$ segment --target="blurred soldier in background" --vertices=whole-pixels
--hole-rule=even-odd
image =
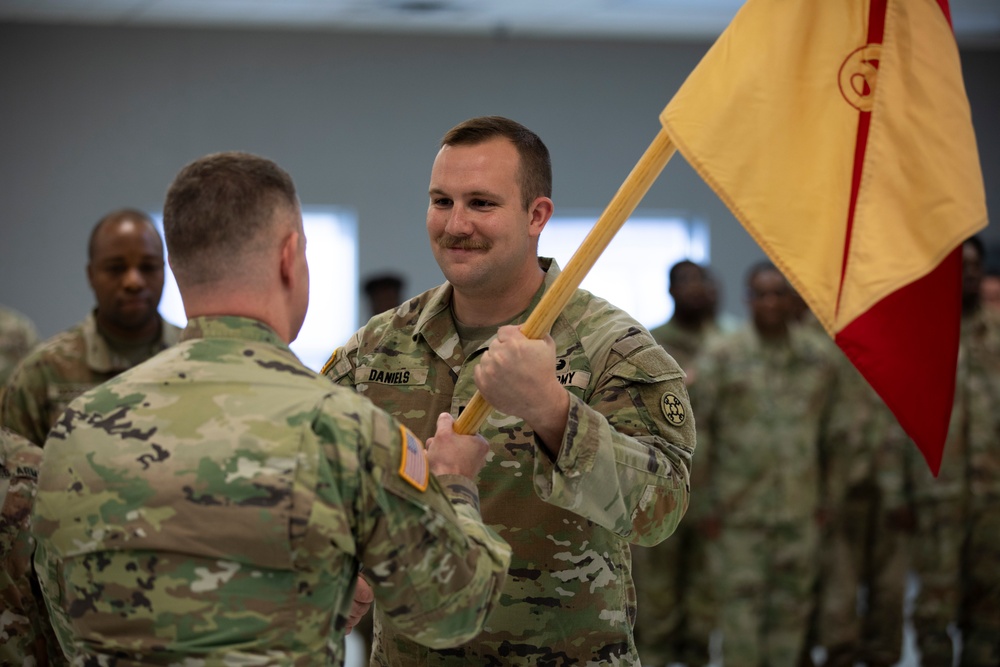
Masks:
[[[773,265],[764,261],[751,267],[746,278],[752,321],[742,330],[713,339],[699,359],[697,380],[692,386],[692,400],[699,414],[699,452],[693,468],[706,482],[692,497],[692,510],[699,518],[719,611],[723,662],[728,667],[794,666],[807,663],[809,647],[807,637],[815,605],[818,570],[819,525],[823,500],[823,440],[836,384],[836,368],[830,345],[815,334],[791,325],[792,291],[784,277]]]
[[[405,283],[401,276],[391,273],[380,273],[368,277],[363,283],[363,290],[368,301],[369,309],[369,317],[397,307],[402,301],[402,293]]]
[[[29,521],[43,449],[6,429],[0,427],[0,665],[38,666],[67,664],[56,640],[31,565],[34,543],[29,534]]]
[[[674,535],[654,547],[632,547],[633,573],[636,584],[638,607],[635,629],[636,643],[644,665],[654,667],[676,663],[701,666],[709,662],[709,643],[716,616],[701,537],[696,527],[696,504],[691,507]],[[689,260],[682,260],[671,267],[668,274],[668,292],[674,303],[674,311],[669,321],[650,331],[654,338],[680,365],[685,372],[688,386],[695,382],[695,361],[709,338],[719,333],[714,317],[712,292],[714,288],[704,267]],[[692,465],[692,493],[703,491],[697,456]],[[692,402],[692,407],[698,415],[698,407]]]
[[[954,407],[939,475],[935,479],[917,454],[911,454],[912,493],[917,525],[912,552],[914,567],[920,586],[912,615],[918,647],[926,665],[951,665],[956,658],[954,630],[960,634],[960,667],[994,667],[1000,663],[1000,530],[1000,420],[1000,318],[980,307],[979,290],[982,275],[983,245],[976,236],[963,243],[963,315]]]
[[[162,319],[157,310],[164,282],[164,258],[162,241],[149,215],[135,209],[121,209],[104,216],[93,228],[88,246],[87,278],[96,300],[96,307],[81,323],[41,344],[23,360],[9,379],[0,408],[0,423],[38,445],[43,445],[46,435],[70,401],[83,392],[146,360],[178,340],[180,329]]]
[[[34,324],[24,315],[10,308],[0,306],[0,395],[2,395],[2,388],[18,363],[23,359],[38,342],[38,336]]]

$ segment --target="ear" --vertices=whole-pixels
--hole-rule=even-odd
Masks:
[[[86,272],[88,283],[93,290],[94,287],[94,276],[95,270],[91,263],[86,264]]]
[[[531,204],[528,209],[529,215],[529,235],[537,238],[548,221],[551,217],[554,211],[554,205],[551,199],[547,197],[537,197]]]
[[[287,288],[293,287],[294,283],[297,278],[296,267],[299,260],[299,249],[301,233],[299,230],[292,230],[283,238],[280,248],[280,277],[283,285]]]

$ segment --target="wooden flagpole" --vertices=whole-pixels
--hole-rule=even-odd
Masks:
[[[676,150],[662,126],[659,132],[610,202],[592,229],[521,328],[523,334],[530,339],[542,338],[549,332],[555,320],[566,305],[589,271],[645,195]],[[493,409],[477,391],[455,423],[454,430],[461,434],[475,434]]]

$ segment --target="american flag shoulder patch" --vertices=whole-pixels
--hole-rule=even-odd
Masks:
[[[400,426],[402,445],[402,456],[399,473],[402,478],[421,492],[426,490],[428,484],[429,472],[425,450],[422,442],[408,429],[404,426]]]

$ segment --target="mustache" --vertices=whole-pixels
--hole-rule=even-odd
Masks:
[[[459,237],[448,234],[443,234],[437,241],[438,246],[444,249],[479,250],[489,250],[492,246],[488,242],[467,237]]]

